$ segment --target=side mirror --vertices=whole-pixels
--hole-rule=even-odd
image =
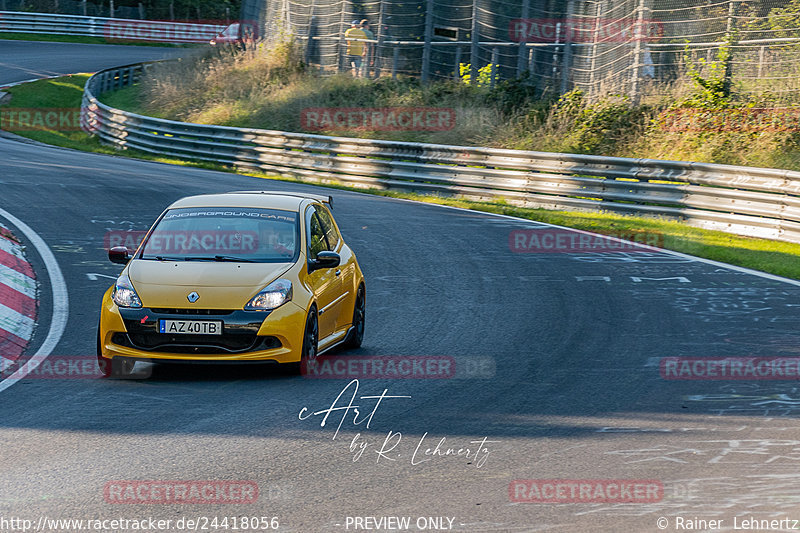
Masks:
[[[109,260],[113,263],[125,265],[130,259],[130,255],[127,247],[123,246],[118,246],[110,248],[108,252],[108,256]]]
[[[329,251],[322,251],[317,254],[316,258],[309,261],[309,272],[320,269],[338,267],[341,261],[340,255],[335,252]]]

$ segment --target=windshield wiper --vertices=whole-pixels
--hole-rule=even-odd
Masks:
[[[257,262],[252,260],[241,258],[233,256],[221,255],[216,255],[212,257],[208,256],[191,256],[183,258],[186,261],[205,261],[228,262],[241,262],[252,263]]]
[[[239,262],[254,263],[258,261],[256,261],[242,258],[233,256],[221,255],[215,255],[214,258],[216,261],[227,262]]]

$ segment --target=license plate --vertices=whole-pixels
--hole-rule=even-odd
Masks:
[[[180,320],[162,319],[159,322],[159,329],[160,333],[169,334],[185,334],[218,335],[222,335],[223,321]]]

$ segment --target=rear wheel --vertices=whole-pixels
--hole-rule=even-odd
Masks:
[[[365,328],[365,289],[364,285],[360,285],[357,294],[354,309],[352,329],[348,338],[344,345],[348,348],[358,348],[362,345]]]

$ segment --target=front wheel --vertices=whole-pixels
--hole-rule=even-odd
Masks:
[[[104,357],[98,353],[97,357],[100,370],[104,378],[123,378],[129,376],[133,373],[135,362],[130,360],[119,357],[115,357],[110,359]]]
[[[360,285],[357,294],[354,309],[352,326],[352,330],[349,337],[345,343],[347,348],[358,348],[362,345],[365,328],[365,290],[364,285]]]
[[[301,365],[301,372],[304,373],[307,371],[307,366],[316,362],[318,351],[318,317],[316,307],[313,305],[309,312],[306,322],[303,340],[300,365]]]

